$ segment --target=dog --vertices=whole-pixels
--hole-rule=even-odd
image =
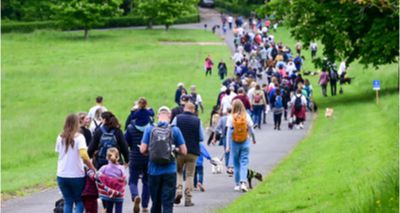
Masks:
[[[254,178],[260,181],[264,181],[263,180],[262,174],[259,173],[253,170],[249,169],[247,171],[247,176],[249,187],[251,190],[252,188],[252,179]]]
[[[355,78],[353,77],[354,78],[349,77],[345,77],[340,79],[340,84],[342,85],[346,84],[346,83],[350,85],[352,80]]]
[[[223,169],[223,164],[221,160],[217,157],[213,157],[211,160],[212,168],[211,166],[212,174],[221,174]]]
[[[325,115],[325,117],[329,118],[333,116],[334,111],[333,108],[326,108]]]

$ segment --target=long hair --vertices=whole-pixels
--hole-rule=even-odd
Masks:
[[[232,114],[243,115],[245,115],[247,113],[244,105],[241,100],[237,99],[232,102]]]
[[[104,125],[109,128],[120,128],[120,125],[118,120],[112,112],[108,111],[101,113],[101,116],[104,120]]]
[[[114,148],[109,148],[107,151],[107,160],[111,161],[113,164],[117,164],[117,163],[119,159],[119,153],[118,149],[117,149],[113,147]]]
[[[66,148],[65,152],[67,152],[70,145],[73,149],[74,145],[74,138],[76,134],[77,133],[78,133],[80,128],[79,119],[78,115],[74,114],[69,114],[65,120],[65,122],[63,132],[59,135],[64,139],[63,142],[65,142]]]
[[[78,113],[79,121],[80,125],[83,126],[84,125],[84,121],[87,116],[87,113],[85,112],[80,112]]]

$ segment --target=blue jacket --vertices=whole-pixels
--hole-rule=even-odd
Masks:
[[[202,143],[200,143],[200,151],[201,153],[198,158],[196,164],[196,166],[203,166],[204,157],[209,160],[211,160],[211,157],[206,148],[204,144]]]

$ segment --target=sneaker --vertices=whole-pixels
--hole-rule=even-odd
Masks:
[[[247,192],[248,191],[247,187],[245,183],[242,183],[240,186],[241,191],[243,192]]]
[[[204,186],[200,183],[198,183],[197,187],[201,192],[205,192],[205,190]]]
[[[237,185],[234,187],[234,191],[240,191],[240,187],[241,186]]]
[[[184,207],[185,205],[185,207],[189,207],[194,206],[194,205],[195,204],[190,201],[185,201]]]
[[[149,211],[149,209],[147,208],[142,208],[142,212],[144,213],[148,213]]]
[[[300,128],[303,129],[304,127],[304,125],[302,124],[300,124]]]
[[[135,213],[139,213],[140,211],[140,204],[141,200],[139,196],[136,196],[134,199],[134,203],[133,212]]]
[[[174,202],[176,204],[180,204],[182,196],[181,194],[178,194],[175,199]]]

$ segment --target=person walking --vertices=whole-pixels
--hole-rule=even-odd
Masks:
[[[90,122],[89,129],[90,130],[92,135],[93,135],[96,130],[100,127],[102,126],[102,122],[101,115],[103,112],[103,108],[99,107],[101,108],[97,108],[97,110],[95,112],[94,118],[92,118]]]
[[[177,126],[181,131],[185,141],[187,149],[187,155],[177,155],[177,186],[176,197],[174,203],[179,204],[181,199],[183,196],[183,172],[184,166],[186,173],[186,181],[184,193],[185,195],[185,201],[184,205],[188,207],[195,205],[192,201],[192,196],[194,175],[197,157],[200,155],[200,147],[199,143],[204,141],[204,131],[202,127],[200,119],[195,115],[195,106],[191,103],[185,104],[184,112],[176,117],[172,123],[172,125]]]
[[[180,101],[180,105],[172,109],[172,111],[170,121],[172,122],[176,116],[182,113],[183,113],[185,104],[189,102],[190,98],[190,96],[188,95],[183,95],[182,97],[181,95]]]
[[[185,141],[179,128],[178,127],[169,125],[170,122],[171,112],[168,107],[163,106],[158,109],[158,123],[154,126],[150,126],[146,127],[140,147],[140,152],[144,155],[148,155],[149,157],[148,173],[149,177],[149,185],[150,195],[152,202],[151,213],[173,213],[173,205],[176,188],[176,175],[177,169],[174,151],[170,151],[177,149],[181,155],[186,155],[187,151]]]
[[[88,127],[90,123],[90,119],[87,114],[88,113],[82,112],[81,112],[79,113],[78,114],[80,126],[80,129],[81,135],[82,133],[85,138],[85,140],[88,147],[91,142],[92,140],[92,135],[91,131],[86,127]]]
[[[291,100],[291,107],[292,105],[291,112],[291,117],[295,116],[296,120],[295,119],[296,127],[297,129],[301,128],[302,130],[304,127],[304,122],[306,118],[306,108],[307,102],[306,98],[302,95],[302,91],[303,90],[300,89],[296,90],[295,96],[294,94]]]
[[[219,74],[220,78],[220,80],[224,80],[224,79],[227,74],[227,69],[226,64],[223,60],[222,58],[218,65]]]
[[[179,107],[180,105],[181,96],[184,94],[187,94],[187,92],[185,88],[184,89],[184,84],[180,82],[181,83],[178,83],[177,87],[178,87],[175,93],[175,102]]]
[[[211,157],[206,148],[203,142],[201,142],[200,145],[200,154],[197,159],[196,164],[194,178],[194,188],[199,190],[202,192],[206,191],[205,190],[203,183],[204,183],[204,169],[203,165],[204,159],[205,158],[210,161],[211,159]]]
[[[125,138],[130,149],[129,160],[129,187],[130,189],[132,202],[134,203],[134,213],[140,212],[140,203],[142,208],[143,212],[148,212],[148,206],[150,197],[148,179],[148,156],[141,154],[140,150],[140,146],[143,136],[144,130],[136,125],[136,120],[131,120],[129,124],[125,133]],[[140,197],[139,192],[138,185],[139,179],[141,179],[142,185],[142,192]],[[145,128],[149,126],[148,124]]]
[[[120,156],[118,149],[114,148],[109,148],[107,151],[107,157],[108,163],[100,168],[99,173],[96,178],[98,182],[97,184],[99,192],[100,198],[107,213],[122,213],[125,190],[126,183],[125,170],[123,166],[118,163]]]
[[[320,73],[319,84],[321,87],[322,91],[322,95],[325,97],[327,97],[327,93],[326,88],[327,90],[327,84],[329,80],[329,77],[326,70],[322,70],[321,75]]]
[[[227,19],[230,31],[231,29],[232,31],[233,19],[233,18],[230,14]]]
[[[284,112],[283,102],[283,98],[281,94],[281,90],[278,86],[275,90],[274,104],[273,108],[274,120],[274,130],[280,130],[282,116],[283,110]]]
[[[205,60],[205,65],[204,63],[206,74],[207,77],[208,73],[211,77],[212,73],[212,69],[213,65],[214,65],[210,55],[208,55],[208,56]]]
[[[204,108],[202,104],[202,99],[201,95],[197,93],[195,85],[191,85],[190,90],[190,100],[195,106],[195,114],[198,115],[199,107],[201,111],[201,113],[204,113]]]
[[[250,134],[254,145],[256,143],[252,120],[248,114],[243,104],[240,100],[234,100],[232,104],[232,114],[228,117],[227,124],[227,150],[225,151],[230,151],[233,158],[234,170],[234,177],[235,185],[234,190],[237,191],[247,192],[248,190],[246,185],[247,183],[247,173],[249,160],[250,148],[250,143],[249,134]]]
[[[140,129],[143,132],[146,126],[151,124],[153,120],[154,114],[154,112],[152,108],[148,107],[148,103],[145,97],[140,97],[131,110],[131,111],[125,122],[125,130],[131,122],[132,120],[136,120],[135,121],[136,128]]]
[[[95,118],[95,114],[98,109],[101,108],[102,113],[103,112],[108,111],[106,107],[104,107],[103,102],[103,97],[101,96],[97,96],[96,99],[96,105],[90,108],[88,114],[88,115],[90,119],[94,119]]]
[[[337,92],[337,86],[338,74],[335,69],[331,68],[330,67],[329,76],[329,80],[331,92],[331,96],[335,96]]]
[[[261,129],[261,123],[263,110],[266,108],[267,103],[264,92],[259,84],[258,83],[255,87],[255,89],[252,95],[251,101],[251,105],[253,106],[254,122],[255,123],[254,128],[257,128]]]
[[[79,116],[75,114],[70,114],[65,119],[63,131],[58,136],[56,142],[55,150],[58,154],[57,171],[57,182],[64,199],[64,213],[72,213],[75,203],[75,212],[79,213],[83,213],[84,207],[81,196],[85,186],[85,176],[84,164],[94,171],[95,169],[89,158],[87,151],[87,147],[84,136],[80,132]]]
[[[313,60],[316,56],[318,47],[317,48],[317,44],[314,40],[310,45],[311,53],[311,57]]]
[[[230,152],[228,151],[226,151],[228,146],[227,143],[226,139],[227,129],[227,120],[230,115],[232,111],[232,109],[228,107],[227,112],[223,113],[223,114],[219,121],[215,130],[215,132],[218,132],[220,136],[220,140],[222,141],[224,148],[224,154],[225,164],[227,171],[228,174],[231,175],[233,174],[232,167],[233,166],[229,165],[230,156]],[[212,144],[213,142],[215,145],[217,138],[215,133]]]
[[[121,159],[120,163],[125,163],[127,167],[129,160],[129,151],[128,146],[126,142],[118,120],[112,112],[107,111],[102,113],[101,116],[104,124],[96,130],[93,137],[93,141],[90,145],[88,151],[90,157],[94,159],[94,163],[96,168],[98,169],[107,164],[108,160],[106,158],[108,148],[114,147],[118,149],[119,153],[121,153],[123,157],[123,160]]]

